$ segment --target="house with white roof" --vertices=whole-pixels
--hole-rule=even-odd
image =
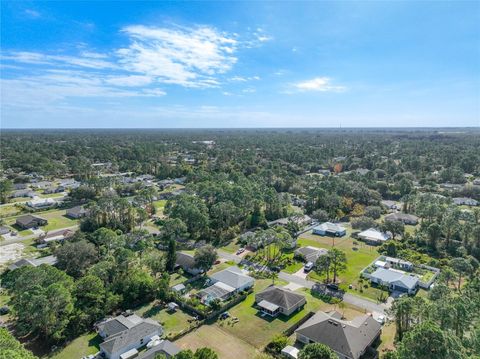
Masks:
[[[323,223],[318,226],[314,227],[312,233],[318,235],[325,236],[329,235],[330,236],[341,237],[346,235],[346,229],[342,226],[341,225],[330,222],[326,222],[324,223]]]
[[[45,208],[54,206],[56,203],[56,201],[52,198],[35,198],[30,201],[27,202],[27,206],[37,209],[38,208]]]
[[[419,282],[419,277],[413,274],[408,274],[400,270],[389,268],[379,268],[369,275],[370,282],[376,284],[386,286],[391,291],[402,292],[410,294],[415,294],[418,288]]]
[[[370,244],[378,245],[383,243],[388,240],[392,237],[387,233],[382,232],[374,228],[371,228],[366,230],[359,233],[358,234],[359,239],[366,242]]]

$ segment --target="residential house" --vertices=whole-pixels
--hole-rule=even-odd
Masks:
[[[47,220],[41,217],[32,215],[23,215],[25,216],[18,217],[16,220],[16,225],[21,228],[24,229],[29,229],[34,227],[43,226],[48,224]]]
[[[318,226],[314,227],[312,231],[313,234],[324,236],[328,236],[341,237],[346,235],[346,229],[342,226],[341,225],[329,222],[324,222]]]
[[[371,228],[366,230],[359,233],[358,234],[358,238],[363,241],[370,244],[377,245],[383,244],[383,243],[391,238],[390,234],[382,232],[374,228]]]
[[[251,277],[246,274],[240,267],[232,266],[221,271],[215,273],[210,276],[210,280],[214,283],[220,282],[224,283],[233,288],[234,288],[235,292],[240,292],[248,289],[253,287],[255,280]]]
[[[415,275],[406,273],[400,270],[383,268],[379,268],[369,275],[370,282],[379,285],[387,286],[389,290],[393,292],[401,292],[411,294],[415,294],[418,288],[419,282],[419,278]]]
[[[307,303],[304,295],[292,291],[288,289],[275,286],[270,286],[255,295],[255,302],[262,312],[270,316],[275,317],[281,314],[288,316],[295,312],[300,310]]]
[[[100,351],[102,355],[109,359],[122,359],[136,356],[139,349],[143,347],[154,337],[159,338],[163,333],[163,328],[159,323],[149,318],[145,319],[134,314],[127,316],[122,315],[108,320],[97,325],[98,334],[105,339],[100,345]]]
[[[341,319],[342,315],[338,312],[334,311],[328,312],[319,311],[311,318],[303,324],[295,331],[297,340],[305,344],[314,343],[321,343],[329,347],[342,359],[360,359],[367,351],[367,350],[377,342],[381,333],[381,324],[375,320],[372,316],[368,315],[359,316],[350,321]]]
[[[182,350],[178,346],[168,340],[157,340],[151,348],[145,351],[140,353],[135,359],[155,359],[157,355],[163,354],[167,359],[172,358]]]
[[[305,246],[307,247],[302,247],[297,249],[295,252],[295,256],[302,258],[307,264],[308,262],[315,263],[322,255],[326,255],[328,252],[326,249],[322,248],[318,248],[310,246]]]
[[[453,198],[453,200],[454,204],[459,205],[474,206],[478,206],[478,201],[474,199],[470,198],[461,197],[459,198]]]
[[[74,219],[78,219],[83,217],[87,214],[87,210],[84,207],[80,206],[75,206],[77,207],[70,208],[66,210],[66,216]]]
[[[175,268],[181,268],[186,272],[193,275],[197,275],[203,272],[203,270],[196,267],[195,265],[195,261],[194,256],[188,253],[181,252],[177,252],[176,257]]]
[[[13,189],[16,190],[23,190],[27,189],[27,185],[29,184],[26,183],[14,183],[13,185]]]
[[[33,198],[36,196],[35,192],[29,189],[22,189],[14,191],[10,194],[10,198],[22,198],[26,197]]]
[[[4,235],[10,233],[11,231],[12,230],[8,227],[4,226],[0,226],[0,235]]]
[[[386,256],[388,257],[383,257],[383,260],[387,263],[389,267],[403,270],[412,271],[414,266],[412,262],[406,261],[398,258],[390,257]]]
[[[294,216],[283,218],[268,222],[267,225],[270,227],[279,225],[280,226],[285,226],[291,221],[295,222],[296,223],[301,227],[303,227],[312,223],[312,219],[310,216],[306,215],[296,215],[298,216]]]
[[[61,242],[72,237],[74,235],[74,231],[67,229],[63,229],[61,230],[48,232],[43,236],[39,238],[39,242],[42,243]]]
[[[289,345],[286,346],[286,347],[282,349],[281,354],[284,357],[292,359],[297,359],[299,354],[299,349],[293,346]]]
[[[28,206],[35,209],[52,207],[52,206],[56,205],[56,201],[52,198],[36,198],[29,201],[27,202],[27,206]]]
[[[406,225],[417,225],[419,220],[420,219],[416,216],[411,214],[401,213],[393,213],[386,216],[385,215],[385,220],[388,221],[396,221],[404,223]]]
[[[381,204],[389,210],[397,210],[401,209],[398,207],[400,207],[395,201],[387,200],[383,200],[382,199]]]
[[[8,266],[9,271],[10,270],[14,270],[25,266],[32,266],[36,267],[42,264],[55,265],[57,262],[57,258],[53,255],[49,255],[51,256],[47,256],[33,259],[21,259],[15,262]]]
[[[54,184],[53,183],[49,181],[39,181],[41,182],[36,182],[31,184],[31,187],[34,188],[38,189],[42,189],[42,190],[50,187]]]
[[[224,301],[231,297],[235,292],[235,288],[232,287],[222,282],[218,282],[198,292],[196,295],[200,300],[202,304],[208,305],[215,300]]]

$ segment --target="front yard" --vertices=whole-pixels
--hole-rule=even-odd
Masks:
[[[80,358],[84,356],[97,353],[100,350],[99,345],[102,341],[101,337],[97,335],[98,334],[93,332],[91,333],[85,334],[77,338],[68,344],[66,346],[51,354],[43,357],[43,358],[54,359],[67,359]]]

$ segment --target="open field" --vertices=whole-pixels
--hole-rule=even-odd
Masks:
[[[216,325],[204,325],[197,330],[181,338],[175,342],[180,348],[194,350],[203,347],[209,347],[216,351],[221,359],[253,358],[258,351],[253,346],[237,337],[234,336],[225,330]]]

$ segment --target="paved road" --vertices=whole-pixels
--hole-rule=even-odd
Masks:
[[[385,313],[385,310],[389,308],[386,304],[378,303],[369,300],[365,298],[353,295],[349,293],[345,293],[343,297],[343,301],[350,304],[355,306],[366,310],[370,312],[376,312]],[[279,272],[279,278],[288,282],[291,282],[302,286],[311,289],[315,282],[284,272]],[[221,258],[239,263],[242,262],[242,258],[234,254],[229,253],[222,250],[218,250],[218,253]]]

